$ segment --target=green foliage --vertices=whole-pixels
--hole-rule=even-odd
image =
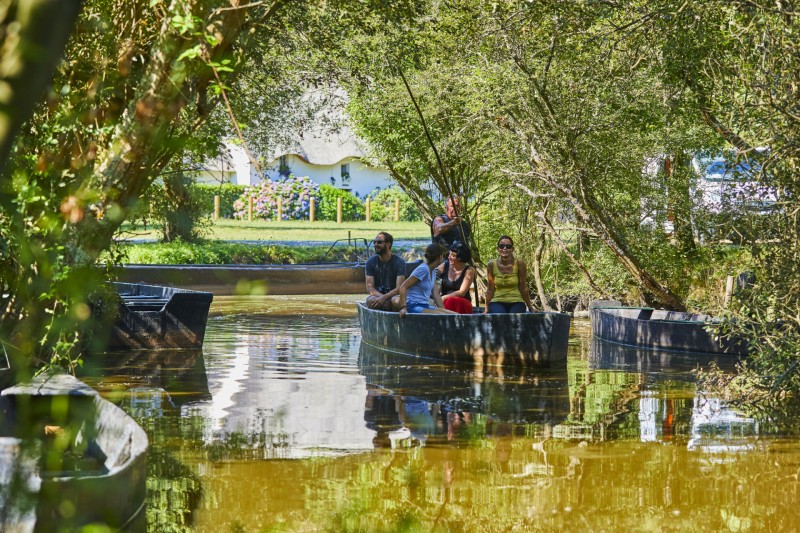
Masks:
[[[323,184],[318,188],[321,198],[319,202],[317,219],[322,220],[337,220],[337,199],[342,198],[342,216],[344,221],[349,221],[364,220],[365,208],[361,201],[348,191],[331,186],[327,184]]]
[[[203,215],[208,216],[213,214],[215,196],[220,196],[220,218],[234,218],[234,202],[244,194],[246,186],[228,183],[216,184],[206,184],[196,183],[191,188],[192,193],[201,207]]]
[[[246,187],[241,197],[234,202],[234,218],[241,219],[247,219],[249,215],[249,197],[254,197],[253,214],[253,219],[277,220],[278,214],[278,199],[282,202],[282,220],[305,220],[309,219],[310,202],[313,197],[317,201],[320,196],[320,190],[316,183],[307,177],[297,177],[290,175],[275,181],[266,178],[253,187]]]
[[[337,246],[332,249],[330,245],[290,246],[286,245],[251,244],[219,241],[210,241],[191,243],[177,241],[168,243],[123,244],[118,247],[118,253],[124,257],[124,262],[135,264],[295,264],[346,261],[352,261],[367,252],[350,246]]]
[[[387,188],[370,192],[367,196],[371,199],[371,219],[375,221],[393,221],[395,213],[395,203],[398,198],[400,201],[399,221],[421,221],[422,217],[419,209],[411,197],[399,188],[393,186]]]

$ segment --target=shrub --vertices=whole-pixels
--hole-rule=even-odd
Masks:
[[[192,193],[196,198],[198,203],[202,208],[205,214],[209,216],[213,215],[214,196],[220,196],[220,218],[234,218],[234,204],[244,193],[247,186],[228,183],[222,184],[195,184],[192,188]]]
[[[398,187],[393,186],[381,190],[377,189],[371,192],[367,195],[371,200],[371,220],[376,221],[394,221],[395,203],[396,199],[400,199],[400,206],[399,221],[421,221],[422,217],[417,207],[408,195]]]
[[[245,192],[234,203],[234,218],[243,219],[248,218],[248,200],[250,196],[255,196],[253,215],[254,219],[273,220],[277,219],[277,210],[278,198],[282,199],[282,220],[302,220],[308,218],[310,201],[312,197],[319,199],[321,191],[317,184],[307,177],[296,177],[289,175],[288,177],[273,181],[266,179],[254,186],[245,188]]]
[[[119,254],[122,258],[122,262],[133,264],[289,264],[346,261],[356,261],[361,251],[349,246],[337,246],[332,249],[329,245],[315,245],[293,246],[266,244],[255,244],[218,241],[202,241],[195,243],[177,241],[169,243],[139,243],[135,244],[125,243],[117,244],[114,250],[106,253],[101,257],[101,261],[110,262],[114,253]]]
[[[321,196],[317,218],[320,220],[337,220],[337,198],[342,198],[342,213],[343,221],[350,221],[363,220],[364,216],[364,206],[359,199],[349,192],[326,184],[319,186],[319,192]]]

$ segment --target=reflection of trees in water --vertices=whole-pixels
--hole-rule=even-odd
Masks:
[[[199,478],[190,468],[179,461],[167,448],[160,446],[151,446],[148,456],[147,499],[147,521],[150,527],[159,531],[193,531],[193,512],[198,506],[202,493],[202,486]]]

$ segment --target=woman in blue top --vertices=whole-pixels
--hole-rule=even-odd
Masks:
[[[439,292],[433,290],[435,285],[435,276],[434,271],[444,259],[447,249],[439,244],[434,243],[427,246],[424,256],[426,262],[417,267],[401,286],[399,292],[401,308],[399,313],[402,319],[408,313],[424,313],[457,314],[444,308]],[[429,299],[432,295],[436,306],[429,305]]]

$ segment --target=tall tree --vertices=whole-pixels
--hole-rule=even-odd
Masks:
[[[51,90],[17,143],[15,154],[0,184],[2,190],[0,220],[4,290],[0,299],[0,333],[9,352],[19,356],[20,366],[48,362],[71,368],[81,360],[81,332],[92,324],[89,297],[105,277],[94,265],[103,252],[109,250],[115,232],[150,183],[183,154],[189,140],[201,132],[214,137],[221,129],[200,130],[247,70],[249,52],[258,49],[264,63],[280,64],[282,49],[276,42],[304,41],[306,33],[323,42],[335,43],[333,32],[361,17],[387,22],[405,15],[414,1],[359,3],[320,0],[255,2],[198,0],[136,0],[129,2],[94,0],[87,2]],[[262,92],[272,88],[250,86],[248,90]]]

